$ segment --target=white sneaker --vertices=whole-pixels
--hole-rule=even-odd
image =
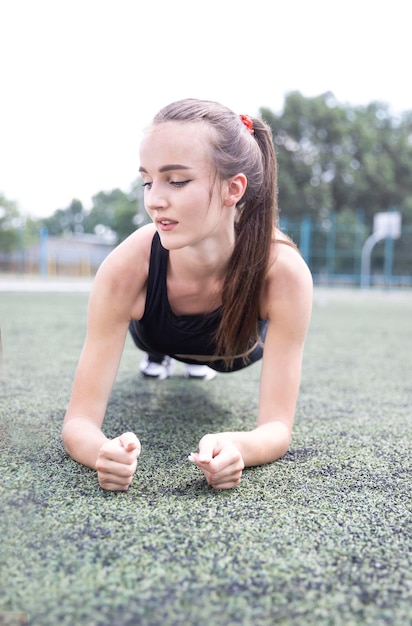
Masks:
[[[156,379],[163,380],[173,375],[175,368],[175,360],[168,356],[164,357],[162,362],[158,363],[150,360],[148,355],[146,354],[143,358],[140,365],[140,371],[144,377]]]
[[[189,378],[203,380],[212,380],[217,375],[216,371],[205,365],[186,364],[184,375],[185,378]]]

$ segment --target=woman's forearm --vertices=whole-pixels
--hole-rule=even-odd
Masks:
[[[80,463],[93,469],[96,469],[96,462],[99,451],[101,447],[107,440],[100,428],[87,418],[77,417],[66,421],[63,426],[62,431],[62,438],[65,449],[72,458]]]
[[[284,456],[288,450],[291,440],[291,434],[287,426],[283,422],[277,421],[273,421],[261,425],[251,431],[228,432],[224,433],[239,450],[242,456],[245,466],[248,467],[266,464],[274,461]]]

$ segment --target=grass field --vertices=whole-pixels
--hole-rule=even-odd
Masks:
[[[187,382],[180,376],[157,384],[138,378],[139,355],[129,339],[105,422],[105,432],[112,437],[129,428],[139,435],[143,448],[137,475],[128,493],[116,494],[99,490],[95,474],[67,457],[60,442],[61,425],[85,331],[87,293],[0,293],[0,309],[3,350],[0,403],[1,466],[0,625],[25,624],[21,614],[28,614],[28,624],[44,626],[191,626],[344,626],[383,625],[406,626],[412,625],[411,415],[412,409],[412,293],[317,291],[305,355],[303,377],[292,445],[285,458],[271,465],[246,470],[239,488],[218,493],[209,488],[187,457],[204,433],[222,429],[246,429],[254,426],[260,364],[232,375],[221,375],[210,383]]]

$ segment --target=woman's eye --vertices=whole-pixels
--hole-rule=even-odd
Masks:
[[[184,181],[170,181],[170,185],[171,184],[175,187],[180,188],[184,186],[190,182],[190,180],[186,180]]]
[[[176,188],[181,188],[183,187],[190,182],[192,182],[190,180],[180,181],[172,181],[172,180],[168,182]],[[144,182],[142,183],[142,187],[149,190],[152,188],[153,182],[153,181]]]

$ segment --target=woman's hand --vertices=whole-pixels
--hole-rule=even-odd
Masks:
[[[199,441],[199,453],[192,453],[188,459],[195,463],[204,474],[209,485],[215,489],[229,489],[237,486],[240,482],[243,470],[245,465],[240,452],[236,446],[226,438],[216,434],[207,434]]]
[[[131,432],[127,432],[120,436],[106,442],[101,446],[96,463],[96,468],[98,475],[98,480],[100,487],[106,490],[121,491],[126,491],[131,483],[137,466],[137,460],[140,455],[141,445],[135,434]]]

